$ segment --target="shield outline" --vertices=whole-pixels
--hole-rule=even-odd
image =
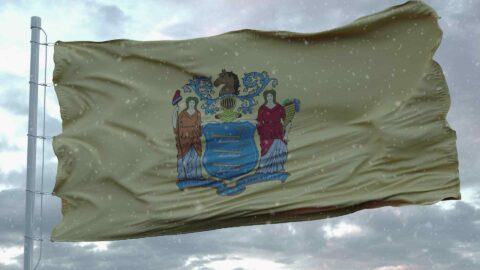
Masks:
[[[204,136],[206,148],[201,160],[203,167],[208,174],[208,175],[222,180],[226,180],[230,181],[247,174],[254,170],[257,167],[259,158],[259,153],[254,137],[256,129],[255,125],[248,121],[238,121],[240,122],[216,123],[208,123],[202,127],[202,132]],[[240,162],[239,166],[239,173],[229,173],[219,172],[219,170],[214,168],[219,166],[211,165],[212,161],[210,158],[215,162],[219,161],[218,157],[211,158],[213,152],[215,157],[214,150],[219,150],[214,146],[219,143],[212,138],[210,133],[214,131],[218,132],[219,131],[225,130],[225,126],[238,125],[238,124],[247,125],[241,129],[247,131],[240,133],[240,138],[238,146],[241,152],[247,152],[240,156],[248,161],[246,162]],[[227,165],[236,166],[233,164],[224,164]]]

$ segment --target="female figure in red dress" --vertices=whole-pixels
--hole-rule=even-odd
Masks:
[[[288,131],[291,126],[291,121],[285,128],[284,123],[286,115],[284,107],[276,102],[276,91],[272,89],[264,91],[264,104],[259,107],[257,118],[257,130],[260,138],[261,156],[257,173],[267,173],[284,172],[284,164],[287,158],[287,139]]]

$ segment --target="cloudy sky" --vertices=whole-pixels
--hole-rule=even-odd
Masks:
[[[197,270],[236,269],[364,269],[387,270],[452,269],[480,269],[480,182],[477,176],[480,172],[480,127],[478,119],[480,112],[480,1],[469,0],[427,0],[441,17],[440,24],[444,32],[443,41],[434,57],[444,70],[450,90],[452,105],[447,117],[452,128],[457,131],[462,201],[444,202],[429,206],[388,207],[361,211],[350,215],[325,220],[234,228],[176,236],[169,236],[110,242],[84,243],[44,243],[41,269],[193,269]],[[359,17],[380,11],[392,5],[401,4],[403,0],[256,1],[135,1],[129,0],[41,1],[1,0],[0,5],[0,20],[2,27],[0,34],[0,156],[0,269],[21,269],[23,249],[27,136],[30,15],[41,16],[50,41],[90,40],[97,41],[122,38],[139,40],[184,39],[213,35],[244,28],[306,32],[324,31],[350,22]],[[55,135],[61,132],[58,102],[51,87],[46,96],[46,135]],[[60,221],[60,201],[55,197],[45,197],[43,235],[47,240],[52,227]],[[54,183],[57,161],[47,140],[45,150],[45,191],[51,191]],[[47,74],[50,81],[53,66],[50,47]],[[37,172],[39,177],[41,169],[38,165]],[[38,153],[42,150],[39,140]]]

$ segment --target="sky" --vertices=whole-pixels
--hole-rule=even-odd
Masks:
[[[442,202],[427,206],[385,207],[360,211],[346,216],[314,221],[251,226],[172,236],[167,236],[108,242],[52,243],[48,241],[51,228],[61,220],[60,199],[48,196],[44,198],[44,217],[42,226],[36,228],[37,236],[42,232],[44,239],[40,269],[189,269],[198,270],[303,269],[309,270],[350,269],[399,270],[444,269],[480,269],[480,181],[476,178],[480,171],[480,93],[480,0],[426,0],[442,18],[438,21],[443,31],[443,40],[433,58],[443,67],[451,97],[451,106],[447,119],[451,127],[456,130],[462,200]],[[141,40],[187,39],[214,35],[245,28],[264,30],[280,30],[302,32],[320,32],[344,25],[359,17],[380,11],[406,1],[394,0],[262,1],[150,1],[88,0],[80,1],[54,0],[28,1],[1,0],[0,5],[0,122],[0,255],[0,269],[13,270],[22,268],[23,257],[28,107],[28,93],[30,41],[30,16],[40,16],[49,42],[83,40],[101,41],[119,38]],[[58,102],[53,88],[46,88],[46,136],[52,136],[62,132]],[[47,140],[45,146],[44,191],[52,191],[58,162],[51,148],[51,141]],[[42,141],[37,142],[37,188],[40,188]],[[47,82],[51,83],[53,47],[49,47],[47,58]],[[39,90],[39,135],[42,131],[43,88]],[[35,260],[39,255],[38,244],[35,249]],[[41,53],[41,67],[45,55]]]

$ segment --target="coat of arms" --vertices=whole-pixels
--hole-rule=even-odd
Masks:
[[[218,195],[236,195],[244,191],[248,185],[266,181],[286,181],[289,175],[284,168],[288,156],[287,142],[289,132],[292,126],[294,115],[300,108],[300,101],[296,99],[286,99],[280,104],[277,100],[277,79],[270,78],[266,71],[245,73],[242,78],[243,90],[238,77],[234,72],[223,69],[212,83],[212,77],[202,77],[196,76],[181,88],[184,94],[189,96],[185,98],[184,109],[179,109],[183,99],[181,90],[176,91],[172,101],[174,108],[172,118],[172,125],[176,140],[177,158],[178,188],[182,190],[195,187],[205,187],[216,188]],[[253,110],[259,103],[257,99],[262,101],[254,121],[246,119],[248,114],[253,114]],[[213,115],[216,120],[209,123],[202,122],[202,110],[205,115]],[[254,135],[259,135],[259,147],[255,142]],[[213,87],[219,87],[218,95]],[[202,137],[205,143],[205,152],[202,143]]]

